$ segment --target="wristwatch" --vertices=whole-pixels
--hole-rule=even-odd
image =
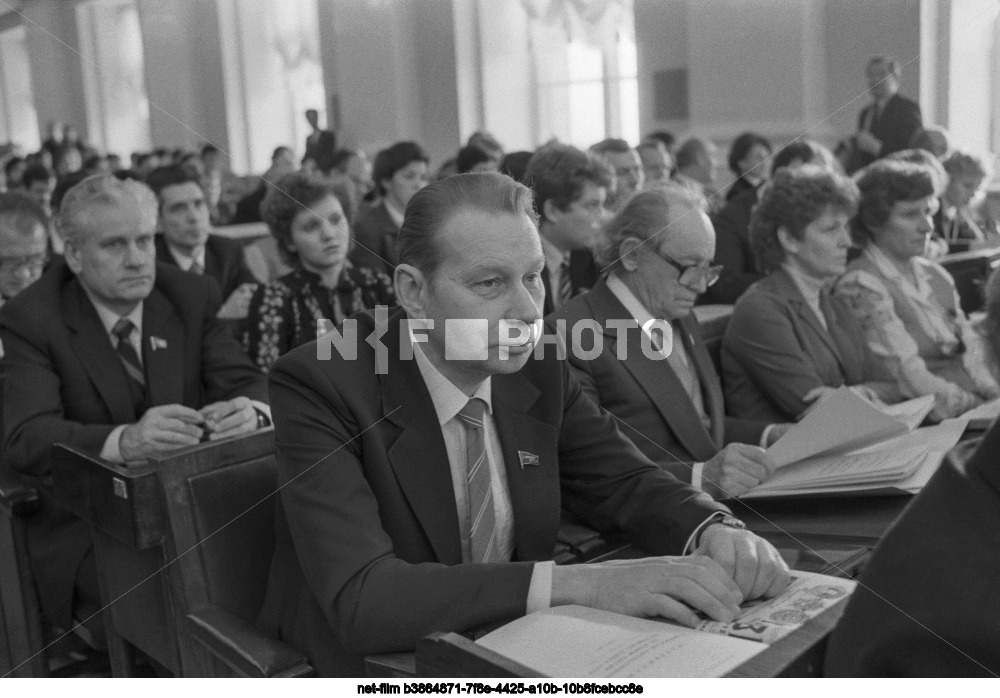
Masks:
[[[255,408],[257,415],[257,429],[265,428],[271,425],[271,422],[267,415],[262,410]]]
[[[730,527],[738,529],[746,529],[746,524],[742,521],[730,515],[724,514],[710,523],[718,523]]]

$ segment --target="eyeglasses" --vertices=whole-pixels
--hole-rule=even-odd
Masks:
[[[0,257],[0,272],[5,273],[16,273],[20,272],[41,273],[49,260],[49,256],[46,252],[41,254],[24,256],[20,257]]]
[[[724,267],[720,265],[709,266],[705,265],[683,265],[663,254],[658,250],[651,247],[652,251],[676,270],[678,274],[678,282],[683,286],[694,289],[702,283],[706,289],[717,282]]]

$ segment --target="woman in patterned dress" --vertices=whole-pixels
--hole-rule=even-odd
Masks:
[[[385,273],[354,265],[346,258],[352,244],[349,225],[336,187],[318,175],[296,172],[282,177],[270,188],[261,205],[261,215],[276,240],[280,254],[293,268],[292,272],[258,288],[252,299],[243,344],[252,361],[266,373],[279,356],[300,345],[310,341],[354,313],[380,305],[395,305],[392,281]]]

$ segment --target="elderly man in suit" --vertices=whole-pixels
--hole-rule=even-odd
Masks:
[[[159,200],[159,234],[155,241],[157,261],[180,267],[184,271],[211,276],[218,284],[225,301],[220,311],[220,317],[227,319],[241,319],[246,317],[250,298],[258,282],[247,265],[242,244],[238,241],[210,233],[211,227],[206,197],[197,177],[178,164],[154,169],[145,180]]]
[[[412,649],[419,638],[434,630],[462,631],[554,605],[577,603],[638,616],[664,616],[691,625],[694,607],[716,618],[731,618],[740,599],[777,594],[787,581],[787,569],[771,546],[739,526],[723,507],[655,466],[621,435],[611,417],[601,413],[554,351],[532,358],[543,295],[541,272],[545,265],[529,190],[504,175],[462,174],[431,184],[411,200],[401,232],[395,283],[402,310],[359,314],[343,333],[296,349],[277,361],[269,376],[276,431],[281,494],[275,555],[260,624],[306,652],[319,674],[359,674],[364,653]],[[562,504],[596,528],[622,530],[642,549],[659,556],[695,551],[695,556],[654,558],[641,565],[583,565],[553,568],[551,561]]]
[[[889,56],[875,56],[869,60],[865,71],[872,102],[862,109],[858,117],[858,129],[852,138],[855,154],[847,168],[852,172],[890,154],[909,148],[911,139],[916,132],[922,128],[922,117],[919,105],[914,101],[899,95],[901,72],[894,59]]]
[[[157,204],[151,191],[141,183],[98,174],[83,181],[66,194],[56,224],[66,242],[65,259],[46,272],[39,281],[0,308],[0,337],[4,350],[4,458],[8,466],[39,479],[49,475],[52,444],[62,443],[115,462],[138,462],[149,456],[196,444],[201,440],[249,432],[270,422],[264,380],[215,316],[221,301],[215,280],[156,264],[153,242]],[[44,497],[42,511],[29,519],[29,547],[44,612],[56,627],[68,628],[74,603],[99,608],[96,572],[88,527]]]
[[[596,323],[604,334],[600,353],[579,350],[590,348],[569,346],[568,358],[585,391],[623,425],[623,431],[645,455],[679,478],[717,497],[737,497],[766,479],[774,467],[762,449],[782,435],[788,426],[726,417],[720,380],[702,341],[700,327],[691,310],[697,297],[719,277],[719,267],[710,266],[714,253],[714,235],[711,224],[694,199],[675,189],[646,191],[637,195],[607,224],[605,245],[598,255],[601,264],[610,267],[609,275],[587,294],[575,298],[547,318],[549,332],[561,332],[568,337],[584,336],[573,328]],[[661,340],[654,327],[668,327],[667,338]],[[643,338],[653,344],[654,351],[642,351]]]
[[[599,241],[601,226],[607,217],[606,201],[615,176],[610,166],[593,153],[581,151],[572,146],[554,143],[542,147],[530,158],[523,181],[533,190],[536,209],[539,215],[539,231],[545,262],[541,277],[544,288],[544,313],[548,314],[574,296],[589,290],[600,276],[590,249]]]

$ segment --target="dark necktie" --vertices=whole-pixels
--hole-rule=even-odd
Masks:
[[[117,352],[128,378],[129,391],[131,396],[134,409],[137,417],[143,413],[146,396],[146,383],[140,359],[130,340],[132,334],[136,329],[133,323],[123,316],[116,323],[112,332],[118,337]]]
[[[466,430],[467,479],[469,496],[471,557],[473,562],[490,562],[498,559],[495,518],[490,469],[485,444],[483,423],[486,404],[481,400],[473,397],[457,415]]]
[[[563,261],[560,267],[560,280],[558,293],[559,299],[559,305],[561,306],[570,300],[573,295],[572,279],[570,273],[570,266],[568,261]]]

